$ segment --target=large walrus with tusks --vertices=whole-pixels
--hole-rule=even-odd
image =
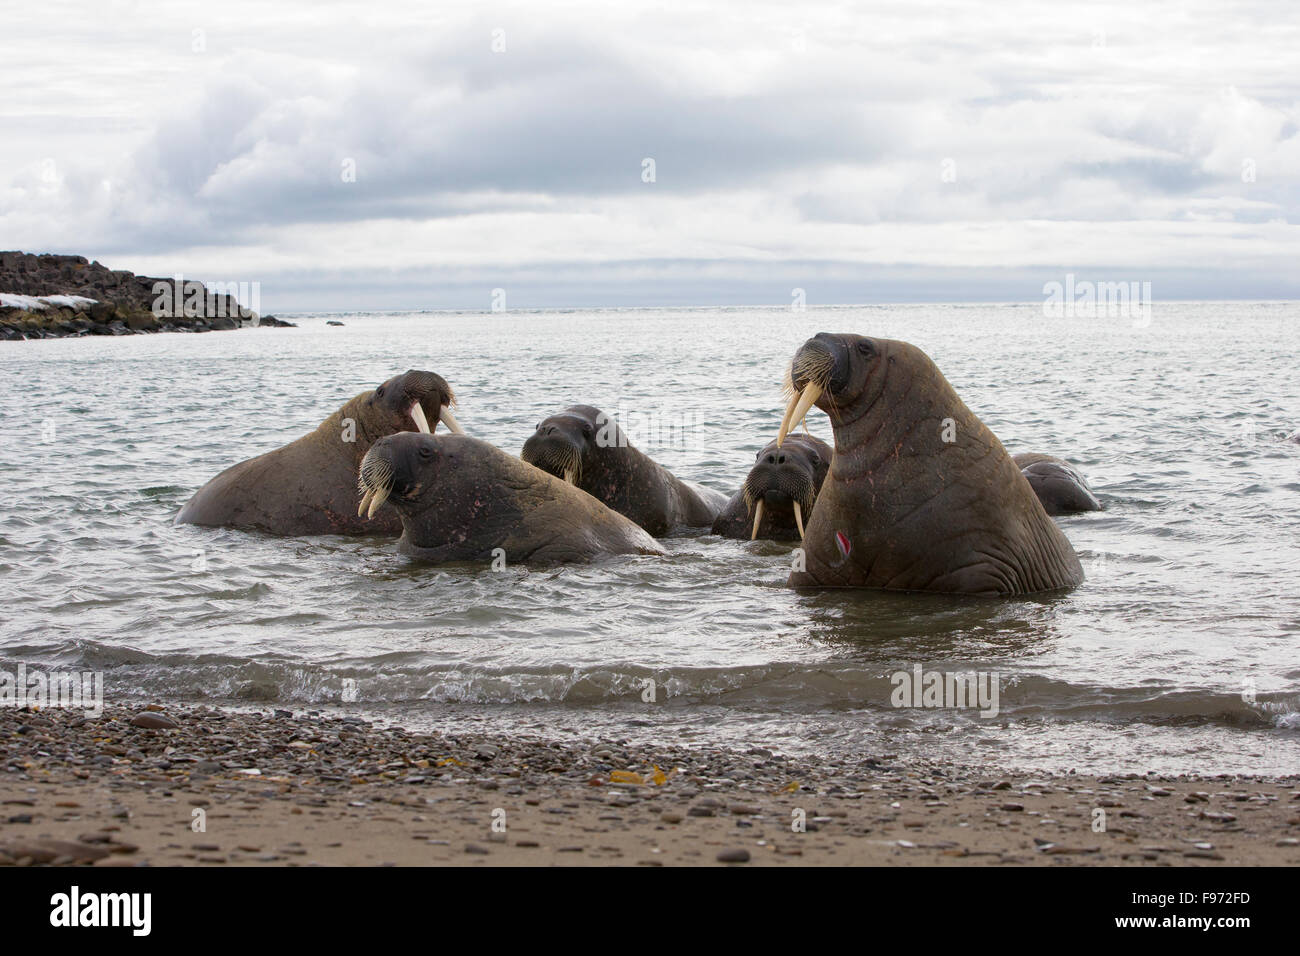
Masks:
[[[441,376],[428,371],[411,370],[349,400],[310,433],[281,448],[230,467],[206,483],[182,508],[175,522],[265,531],[280,535],[346,534],[401,534],[401,524],[395,514],[383,515],[378,521],[368,522],[356,515],[356,479],[359,465],[376,440],[402,431],[431,432],[443,421],[452,432],[463,433],[450,408],[456,402],[450,386]]]
[[[404,527],[398,550],[409,556],[433,562],[489,561],[502,556],[509,563],[556,563],[588,561],[603,555],[624,554],[663,555],[651,537],[640,527],[579,489],[480,440],[461,435],[436,436],[405,433],[384,438],[374,444],[361,463],[357,485],[362,498],[356,514],[373,517],[389,502]]]
[[[830,466],[833,451],[826,443],[810,434],[792,432],[779,447],[774,440],[757,453],[756,461],[740,489],[731,499],[712,525],[711,533],[730,538],[765,539],[786,541],[802,539],[806,521],[811,517],[817,496]]]
[[[542,421],[525,443],[520,458],[590,494],[658,538],[678,527],[709,527],[727,503],[727,498],[719,492],[682,481],[633,446],[612,417],[592,406],[576,405]]]
[[[1000,442],[959,397],[928,356],[909,343],[853,335],[820,333],[805,343],[794,356],[789,375],[790,400],[778,433],[779,445],[815,403],[829,415],[834,431],[834,458],[804,536],[804,569],[792,572],[787,583],[796,587],[832,586],[945,592],[979,595],[1017,595],[1070,587],[1083,582],[1083,572],[1076,554]]]

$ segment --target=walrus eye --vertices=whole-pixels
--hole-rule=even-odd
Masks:
[[[876,350],[873,343],[869,340],[862,340],[857,343],[857,348],[860,353],[865,356],[871,356],[875,354]]]
[[[582,428],[582,433],[585,438],[590,439],[593,433],[592,427],[588,423],[583,423]]]
[[[383,398],[385,390],[384,386],[380,386],[376,391],[376,397]]]
[[[431,457],[432,453],[431,449],[426,446],[421,446],[418,452],[419,456],[423,459],[427,459]]]

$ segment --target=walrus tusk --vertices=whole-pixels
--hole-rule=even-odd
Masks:
[[[364,516],[375,494],[375,489],[367,489],[358,508],[357,515],[360,517]]]
[[[795,393],[791,399],[778,433],[777,444],[780,447],[790,429],[794,427],[803,419],[824,390],[819,386],[810,382],[806,386],[802,393]]]
[[[379,487],[374,490],[372,499],[367,512],[367,519],[373,518],[374,515],[386,500],[389,495],[390,491],[387,487]]]
[[[761,499],[756,502],[755,509],[755,514],[751,536],[751,540],[756,540],[764,511],[764,501]]]
[[[567,483],[576,486],[575,477],[575,473],[573,469],[565,469],[563,479]]]
[[[792,502],[796,522],[799,532],[801,540],[805,537],[804,525],[803,525],[801,505],[798,501]]]
[[[449,406],[443,406],[440,410],[440,420],[445,423],[453,433],[462,435],[466,434],[455,418]]]
[[[419,432],[427,434],[431,432],[426,416],[418,401],[411,406],[410,412],[410,416],[415,423]]]

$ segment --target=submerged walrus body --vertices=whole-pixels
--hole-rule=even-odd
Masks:
[[[401,431],[432,431],[440,420],[456,433],[461,430],[449,408],[455,399],[446,380],[432,372],[411,370],[351,399],[313,431],[287,445],[226,469],[198,490],[177,515],[176,523],[258,530],[280,535],[347,534],[400,534],[402,525],[393,513],[369,523],[356,515],[356,482],[358,466],[376,440]]]
[[[917,347],[898,341],[822,333],[807,342],[794,357],[790,372],[791,400],[778,435],[779,443],[815,403],[831,417],[835,441],[834,458],[804,536],[804,569],[792,572],[788,584],[797,587],[846,587],[929,591],[981,595],[1016,595],[1069,587],[1083,582],[1083,571],[1076,555],[996,436],[968,409],[930,359]]]
[[[682,481],[630,444],[614,419],[592,406],[577,405],[544,420],[524,444],[521,459],[585,491],[659,538],[679,527],[709,527],[728,501],[720,492]]]
[[[1013,461],[1026,478],[1048,514],[1052,516],[1103,510],[1101,502],[1097,499],[1085,477],[1075,466],[1059,458],[1039,453],[1020,453],[1013,456]]]
[[[549,563],[580,562],[615,554],[663,555],[649,535],[635,524],[577,488],[482,441],[460,435],[439,436],[404,433],[378,440],[361,463],[358,485],[362,498],[357,514],[375,516],[387,502],[400,518],[403,531],[398,550],[406,555],[431,562],[490,561],[503,554],[507,563]]]
[[[775,440],[757,453],[756,460],[743,484],[714,522],[710,531],[723,537],[754,540],[759,538],[781,541],[797,541],[803,537],[805,526],[813,511],[817,495],[829,469],[832,451],[826,443],[810,434],[792,433],[778,446]]]

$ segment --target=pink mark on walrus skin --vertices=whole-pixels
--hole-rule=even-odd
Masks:
[[[847,558],[851,551],[852,546],[848,537],[842,531],[837,531],[835,535],[836,542],[843,557]]]

